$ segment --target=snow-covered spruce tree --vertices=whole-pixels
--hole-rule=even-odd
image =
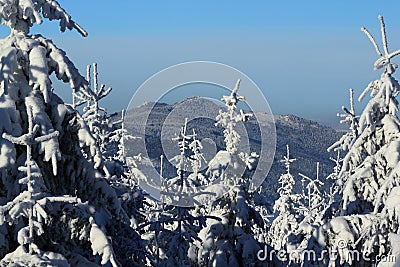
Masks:
[[[298,197],[296,204],[296,208],[298,221],[298,227],[292,232],[288,238],[287,249],[290,256],[290,261],[298,264],[303,261],[304,250],[307,249],[309,240],[323,223],[323,215],[329,199],[321,190],[324,183],[319,178],[319,163],[317,163],[316,173],[316,177],[313,179],[300,173],[299,174],[302,178],[302,192]]]
[[[130,226],[134,229],[146,219],[143,213],[145,195],[143,191],[137,184],[134,179],[134,173],[128,167],[124,153],[125,145],[125,141],[135,139],[135,137],[131,136],[124,127],[125,109],[121,113],[121,119],[116,120],[112,117],[119,114],[109,115],[105,107],[100,106],[100,101],[106,97],[112,90],[111,86],[107,88],[104,84],[99,84],[98,71],[97,62],[87,66],[86,78],[89,83],[90,88],[93,88],[93,97],[89,98],[87,96],[78,94],[73,89],[73,107],[77,108],[83,104],[83,113],[82,118],[88,126],[90,133],[91,133],[100,152],[98,156],[102,158],[103,162],[103,168],[101,169],[110,184],[114,190],[126,216],[129,218]],[[115,243],[122,247],[126,246],[130,247],[130,251],[135,249],[136,243],[121,235],[119,241]],[[83,148],[84,155],[90,155],[87,148]],[[137,156],[136,161],[141,160]],[[130,228],[125,231],[132,231]],[[127,253],[126,257],[130,257]]]
[[[340,155],[347,153],[352,146],[359,135],[358,133],[359,121],[359,116],[357,116],[355,112],[354,99],[354,91],[351,87],[349,90],[349,96],[350,108],[342,106],[343,113],[338,113],[337,116],[341,118],[340,123],[349,125],[349,130],[336,142],[327,149],[329,153],[333,151],[337,152],[336,157],[330,157],[330,160],[335,163],[333,170],[325,179],[330,180],[331,185],[329,189],[329,192],[325,192],[325,197],[326,205],[322,213],[322,222],[326,223],[325,222],[331,218],[338,215],[338,213],[340,210],[340,202],[341,196],[340,192],[343,187],[343,182],[340,178],[340,173],[342,165],[343,159]]]
[[[317,162],[316,173],[316,177],[313,179],[303,174],[299,173],[302,178],[301,183],[302,181],[302,193],[300,196],[301,201],[299,201],[299,212],[304,218],[303,222],[310,224],[317,222],[321,220],[321,212],[324,208],[326,204],[323,193],[325,193],[321,190],[324,183],[320,180],[319,175],[319,162]]]
[[[263,229],[256,225],[252,228],[255,235],[256,240],[260,243],[264,244],[268,243],[269,244],[268,240],[269,236],[269,230],[273,221],[274,217],[273,206],[275,205],[269,199],[267,194],[265,193],[263,188],[259,187],[253,194],[253,201],[256,212],[260,214],[264,223]]]
[[[354,97],[354,91],[351,87],[349,90],[350,96],[350,110],[344,106],[342,106],[343,114],[337,114],[337,116],[343,118],[340,123],[349,125],[349,131],[343,135],[340,139],[328,148],[328,151],[347,151],[351,148],[359,134],[358,135],[359,127],[359,116],[355,116]]]
[[[88,126],[91,133],[96,141],[97,146],[99,147],[101,152],[104,157],[107,152],[107,147],[109,135],[111,131],[111,127],[107,113],[105,108],[100,106],[100,101],[108,95],[112,91],[112,87],[106,88],[104,84],[99,85],[98,80],[98,76],[97,63],[93,63],[93,79],[91,73],[91,65],[87,65],[87,81],[89,81],[89,85],[93,92],[93,97],[89,98],[85,97],[80,97],[73,90],[73,107],[76,108],[82,105],[86,105],[83,108],[83,113],[82,117]]]
[[[298,227],[298,222],[299,218],[296,209],[296,204],[298,200],[299,196],[293,192],[293,187],[295,183],[294,178],[290,172],[290,167],[291,163],[295,161],[295,158],[290,158],[289,146],[287,144],[287,154],[282,161],[279,161],[284,163],[287,172],[281,175],[278,181],[281,185],[279,189],[278,188],[279,198],[275,202],[274,207],[274,211],[277,215],[271,224],[268,234],[268,243],[275,249],[279,250],[286,249],[286,245],[288,240],[288,236],[295,231]]]
[[[326,207],[322,216],[322,220],[324,221],[338,215],[338,211],[340,210],[339,206],[340,198],[340,191],[342,187],[343,183],[339,179],[339,175],[341,168],[343,160],[340,154],[340,150],[337,150],[337,157],[332,157],[328,158],[336,165],[334,165],[332,173],[329,174],[326,179],[330,180],[331,184],[329,190],[329,192],[325,192],[326,199]]]
[[[96,144],[99,147],[100,155],[95,156],[103,159],[103,166],[102,170],[107,178],[109,183],[116,190],[117,196],[121,203],[131,222],[131,226],[135,228],[145,219],[139,210],[143,208],[144,193],[133,179],[134,173],[131,172],[131,168],[128,168],[124,152],[126,140],[136,139],[128,133],[124,126],[125,110],[121,111],[121,119],[116,120],[112,117],[119,114],[109,115],[106,108],[100,106],[100,101],[107,96],[112,90],[111,86],[107,88],[104,84],[99,85],[97,63],[93,63],[92,65],[88,65],[86,77],[89,82],[90,88],[93,88],[93,96],[90,98],[85,95],[77,94],[76,90],[73,90],[73,107],[77,108],[83,105],[83,113],[82,118],[87,125],[94,139]],[[84,155],[90,155],[86,146],[83,150]],[[139,156],[136,161],[141,157]]]
[[[124,125],[125,110],[122,110],[120,120],[113,121],[109,123],[110,127],[110,131],[108,134],[108,141],[106,157],[104,164],[105,166],[104,170],[108,181],[115,190],[123,208],[129,218],[131,223],[131,227],[135,228],[140,224],[144,222],[145,218],[143,212],[145,201],[145,194],[135,181],[140,180],[136,176],[139,172],[143,175],[135,164],[139,163],[143,160],[141,155],[136,156],[127,160],[124,153],[126,140],[131,140],[136,138],[129,134]]]
[[[137,139],[138,137],[133,136],[129,134],[125,127],[125,122],[124,124],[126,110],[122,110],[121,113],[121,119],[114,121],[111,122],[111,131],[108,136],[109,142],[113,144],[115,146],[114,149],[111,149],[112,154],[108,154],[108,157],[112,159],[120,162],[126,164],[125,147],[125,145],[127,141]],[[140,159],[140,154],[136,157],[138,161],[138,156]]]
[[[62,255],[58,254],[41,251],[35,243],[35,236],[40,236],[43,232],[42,221],[47,219],[47,214],[43,207],[47,201],[51,201],[42,191],[46,189],[40,170],[35,161],[32,160],[32,146],[36,144],[48,141],[58,136],[58,132],[56,131],[44,136],[35,137],[36,133],[39,129],[38,125],[33,126],[32,106],[27,103],[28,127],[28,133],[16,138],[3,132],[3,138],[14,144],[26,146],[26,161],[25,166],[21,166],[18,170],[27,174],[20,177],[18,183],[26,186],[25,188],[19,187],[23,191],[12,201],[1,207],[2,221],[5,220],[10,223],[19,223],[18,239],[19,247],[13,252],[5,256],[2,260],[0,264],[5,265],[20,264],[25,265],[42,263],[48,265],[68,266],[68,263]],[[56,158],[53,167],[53,171],[56,172],[57,165]],[[24,225],[24,220],[20,217],[27,219],[27,225]]]
[[[257,253],[262,246],[255,239],[254,227],[258,227],[263,229],[264,225],[262,218],[255,208],[250,190],[250,177],[243,170],[252,168],[257,156],[255,153],[247,154],[239,150],[240,137],[238,133],[235,129],[236,125],[239,121],[245,121],[250,115],[241,110],[237,113],[237,105],[239,101],[244,101],[244,97],[238,95],[237,92],[239,88],[240,80],[238,80],[237,84],[229,96],[224,96],[222,100],[224,101],[227,109],[226,111],[220,110],[219,114],[216,119],[218,125],[223,126],[226,146],[226,149],[218,152],[214,158],[210,161],[207,172],[211,174],[214,178],[219,178],[224,185],[229,187],[230,191],[214,202],[210,209],[209,213],[214,216],[219,218],[223,221],[215,221],[211,220],[207,222],[207,226],[201,231],[199,235],[203,242],[202,246],[198,253],[199,265],[204,266],[256,266],[261,263],[257,258]]]
[[[368,37],[380,57],[374,64],[374,70],[384,69],[380,79],[370,83],[359,98],[360,102],[371,90],[371,98],[360,116],[358,128],[358,135],[351,144],[344,158],[342,167],[338,179],[343,181],[340,203],[341,207],[341,216],[334,217],[319,229],[318,236],[310,243],[310,247],[322,249],[327,248],[333,250],[338,250],[339,255],[338,260],[333,259],[324,261],[332,265],[348,263],[361,265],[372,264],[377,255],[388,255],[398,246],[390,241],[397,240],[400,219],[398,213],[399,209],[398,194],[400,182],[400,122],[397,116],[398,108],[397,96],[400,88],[398,83],[392,76],[398,66],[390,61],[395,56],[400,54],[400,49],[390,54],[387,45],[385,27],[383,18],[379,16],[381,28],[384,53],[382,53],[371,34],[365,28],[361,29]],[[349,256],[349,250],[355,250],[367,256],[367,260],[361,256],[359,260]],[[344,244],[348,245],[341,249]]]
[[[151,212],[150,222],[144,224],[139,228],[146,228],[146,232],[151,233],[146,235],[149,250],[152,254],[151,266],[196,266],[199,247],[202,241],[198,236],[199,231],[206,226],[207,219],[212,219],[218,221],[218,218],[198,213],[196,207],[184,207],[165,204],[165,203],[188,204],[199,204],[194,200],[187,199],[192,198],[198,193],[198,187],[204,185],[205,178],[200,171],[202,165],[205,161],[201,151],[202,146],[194,130],[191,135],[187,133],[187,118],[184,125],[177,136],[173,140],[177,142],[181,153],[171,159],[175,164],[177,171],[177,176],[167,180],[162,197],[164,204],[158,203],[157,208]]]
[[[38,265],[59,266],[67,260],[70,265],[108,264],[118,266],[117,257],[124,263],[133,264],[141,261],[140,238],[130,227],[128,219],[121,207],[115,193],[95,168],[102,166],[101,158],[97,157],[99,150],[87,127],[74,110],[65,104],[53,91],[50,75],[54,73],[56,78],[68,83],[77,94],[90,98],[94,96],[87,83],[63,51],[56,47],[53,42],[40,35],[32,35],[28,32],[34,23],[40,24],[43,18],[60,20],[61,31],[75,29],[85,36],[86,32],[61,8],[57,1],[49,0],[25,1],[3,0],[0,6],[0,21],[11,28],[10,36],[0,41],[0,79],[1,83],[0,110],[1,115],[0,128],[0,165],[2,177],[0,184],[0,235],[1,243],[0,256],[2,266],[28,266],[27,260],[34,259]],[[81,147],[88,147],[90,162],[81,154]],[[29,222],[33,223],[33,231],[27,235],[24,231]],[[25,178],[20,179],[19,170],[27,173]],[[130,239],[129,243],[119,242],[122,238]],[[29,189],[29,179],[34,187]]]
[[[75,90],[72,92],[73,96],[73,107],[77,108],[83,105],[83,113],[82,118],[88,126],[90,132],[95,140],[96,144],[100,149],[101,155],[97,155],[104,160],[104,166],[103,170],[105,173],[107,178],[111,178],[112,182],[118,182],[117,179],[127,178],[129,174],[124,153],[125,145],[125,141],[135,139],[135,137],[131,136],[124,127],[125,110],[122,110],[121,115],[121,119],[115,119],[116,114],[109,115],[105,107],[100,106],[100,101],[107,96],[112,91],[112,87],[106,88],[104,84],[99,85],[98,78],[98,72],[97,63],[87,66],[87,78],[90,88],[93,88],[93,97],[89,98],[87,96],[77,94]],[[83,149],[84,156],[88,154],[87,149]]]
[[[193,206],[193,204],[199,205],[194,197],[201,193],[199,187],[207,185],[208,181],[201,172],[201,168],[206,162],[201,150],[202,150],[202,144],[197,138],[194,128],[191,134],[187,133],[187,119],[185,119],[185,124],[181,129],[179,135],[178,135],[172,139],[177,142],[181,153],[171,159],[172,163],[174,164],[177,171],[177,176],[168,180],[165,190],[166,196],[164,202],[171,203],[168,199],[172,196],[177,201],[182,202],[187,200],[186,206]],[[167,194],[171,189],[175,193],[172,195]],[[190,198],[186,198],[187,194],[190,194]],[[180,194],[176,194],[177,191]]]
[[[190,164],[191,168],[191,172],[188,176],[188,178],[195,181],[198,186],[204,186],[208,184],[209,182],[205,175],[201,172],[202,168],[207,162],[202,151],[203,150],[203,146],[201,142],[197,139],[197,135],[195,131],[193,129],[192,139],[189,145],[189,148],[192,153],[189,157]]]
[[[343,153],[347,153],[353,145],[359,135],[359,116],[355,115],[354,98],[354,92],[352,88],[349,89],[350,97],[350,110],[344,106],[341,107],[344,113],[336,115],[341,118],[340,123],[349,125],[349,131],[342,136],[338,141],[333,144],[328,148],[328,152],[333,151],[337,152],[337,158],[330,158],[335,164],[333,171],[327,178],[332,180],[332,185],[329,194],[331,205],[334,201],[338,202],[337,198],[339,194],[339,190],[343,187],[343,182],[341,179],[340,172],[343,160],[340,156]],[[329,212],[332,212],[332,209],[329,209]],[[337,210],[336,206],[333,210]]]
[[[201,243],[198,233],[206,224],[207,219],[212,216],[193,215],[193,208],[175,206],[171,205],[160,205],[159,210],[154,210],[150,213],[154,216],[151,221],[144,224],[138,227],[146,230],[146,237],[143,237],[148,240],[148,247],[151,257],[149,257],[151,266],[196,266],[198,249],[194,241]],[[218,218],[212,218],[215,220]]]

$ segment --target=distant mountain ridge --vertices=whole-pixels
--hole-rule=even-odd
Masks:
[[[343,133],[326,126],[322,126],[316,122],[293,115],[274,115],[277,140],[275,157],[270,171],[263,185],[270,199],[277,197],[278,179],[281,174],[285,172],[285,168],[280,161],[286,153],[286,145],[289,145],[291,157],[298,159],[292,164],[291,171],[296,180],[296,190],[301,190],[301,182],[298,174],[299,172],[310,177],[316,177],[316,163],[320,162],[320,179],[324,182],[326,176],[333,171],[334,164],[328,157],[336,155],[327,152],[327,148],[339,139]],[[174,135],[178,133],[183,124],[185,118],[197,117],[200,109],[202,117],[194,119],[188,123],[188,129],[193,128],[201,139],[208,138],[214,140],[218,150],[224,147],[222,129],[214,125],[215,121],[210,118],[215,118],[221,107],[215,103],[208,101],[199,105],[198,99],[194,97],[171,105],[164,103],[145,103],[129,111],[125,121],[126,128],[134,135],[139,133],[141,127],[145,127],[147,150],[154,165],[159,168],[159,158],[163,150],[160,142],[161,132],[165,144],[178,153],[177,145],[171,140]],[[244,124],[248,132],[251,149],[256,151],[260,149],[261,140],[253,118]],[[261,125],[268,124],[271,120],[270,115],[260,112],[256,112],[257,117]],[[165,169],[166,175],[175,175],[172,165]],[[146,114],[152,109],[146,123]],[[135,150],[134,142],[131,147]],[[139,153],[144,151],[134,151]]]

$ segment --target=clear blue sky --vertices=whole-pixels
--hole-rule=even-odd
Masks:
[[[95,61],[99,63],[100,81],[115,89],[104,104],[112,111],[125,108],[137,87],[153,74],[171,65],[194,60],[216,61],[230,65],[245,73],[257,83],[267,98],[273,112],[283,114],[291,113],[308,118],[320,120],[335,120],[341,106],[348,103],[348,88],[353,87],[357,96],[371,80],[378,78],[380,74],[373,71],[373,64],[377,57],[371,44],[360,30],[360,26],[367,26],[381,45],[378,15],[383,15],[386,23],[390,50],[400,49],[400,1],[392,1],[245,1],[206,0],[200,1],[121,1],[88,0],[82,1],[60,0],[60,4],[68,11],[75,20],[89,32],[89,38],[83,38],[76,32],[58,33],[57,22],[46,21],[34,30],[50,38],[63,49],[84,75],[86,65]],[[64,98],[70,95],[68,89],[56,89]],[[366,102],[356,105],[360,113]],[[400,63],[399,57],[393,61]]]

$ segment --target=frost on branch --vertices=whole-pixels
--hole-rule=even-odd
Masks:
[[[15,103],[8,96],[0,96],[0,118],[1,116],[0,125],[0,133],[6,132],[12,135],[20,135],[22,132],[22,130],[18,123],[18,113],[16,109]],[[0,137],[0,168],[5,168],[10,166],[15,163],[16,157],[15,145],[6,139]]]
[[[0,66],[0,81],[2,84],[4,94],[8,94],[8,88],[9,80],[12,76],[17,66],[16,63],[16,49],[12,47],[6,47],[0,46],[0,59],[1,57]]]

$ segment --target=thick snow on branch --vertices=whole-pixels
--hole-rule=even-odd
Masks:
[[[70,15],[63,9],[57,1],[53,0],[0,0],[0,20],[4,21],[14,29],[29,29],[34,23],[38,24],[42,24],[42,17],[51,20],[59,20],[60,24],[60,29],[63,33],[67,29],[71,30],[74,29],[78,31],[82,36],[88,36],[87,32],[80,26],[76,22],[72,20]]]
[[[15,106],[15,102],[11,100],[8,96],[4,95],[0,97],[0,133],[4,133],[6,132],[13,135],[20,135],[22,132],[21,126],[17,127],[17,122],[18,114]],[[9,167],[15,163],[16,152],[15,147],[13,143],[1,137],[0,138],[0,168]]]
[[[38,90],[42,92],[46,103],[49,103],[53,90],[50,76],[53,72],[59,80],[69,83],[74,92],[76,92],[88,98],[92,98],[93,94],[89,87],[88,83],[71,62],[64,51],[55,46],[53,42],[39,35],[35,35],[31,36],[22,34],[17,34],[9,37],[5,43],[0,46],[0,53],[1,59],[0,64],[0,80],[3,84],[3,93],[8,94],[10,85],[19,82],[12,78],[14,73],[18,68],[24,70],[24,74],[28,77],[27,82],[33,91]]]
[[[70,266],[68,262],[65,257],[60,254],[52,252],[48,252],[42,251],[38,248],[35,249],[35,254],[30,254],[24,246],[18,246],[16,250],[8,254],[2,259],[1,266],[36,266],[59,267],[68,267]]]
[[[3,85],[3,90],[4,94],[8,94],[8,88],[9,80],[14,72],[17,66],[16,61],[16,55],[17,51],[14,47],[6,46],[4,48],[0,45],[0,59],[1,57],[0,66],[0,84],[2,81]]]
[[[113,267],[117,267],[121,265],[116,261],[112,247],[111,243],[105,235],[104,233],[96,223],[94,219],[91,216],[90,221],[91,225],[90,236],[91,246],[93,251],[93,255],[97,255],[98,254],[102,256],[101,263],[103,265],[107,264],[109,262]]]
[[[219,114],[216,118],[217,121],[216,126],[221,126],[226,129],[224,129],[224,140],[226,144],[226,150],[230,153],[236,153],[238,144],[240,143],[240,135],[235,129],[237,122],[243,121],[243,122],[253,115],[249,113],[244,113],[243,110],[239,110],[240,113],[236,112],[237,108],[237,104],[242,101],[245,101],[245,97],[241,96],[237,94],[240,84],[240,79],[238,79],[237,83],[229,96],[223,96],[222,101],[224,101],[226,106],[228,110],[224,111],[220,110]]]

